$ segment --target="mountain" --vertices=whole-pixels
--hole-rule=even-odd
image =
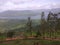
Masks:
[[[10,10],[2,12],[0,12],[0,18],[5,18],[3,19],[8,18],[8,19],[11,18],[9,19],[14,18],[24,19],[28,17],[32,17],[33,19],[37,18],[36,19],[38,18],[39,20],[42,10],[43,12],[44,10],[46,17],[50,10],[51,11],[54,13],[59,13],[60,12],[60,8],[55,8],[57,9],[45,9],[33,10],[21,10],[23,11],[19,10]]]
[[[1,13],[0,12],[0,16],[6,17],[10,17],[21,16],[27,16],[25,15],[29,16],[28,15],[32,16],[30,15],[35,15],[39,14],[39,12],[35,12],[31,10],[25,10],[21,11],[15,10],[7,10],[9,11],[5,11]]]

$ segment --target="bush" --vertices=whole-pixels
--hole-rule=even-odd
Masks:
[[[14,34],[14,31],[8,31],[7,33],[7,37],[12,38]]]

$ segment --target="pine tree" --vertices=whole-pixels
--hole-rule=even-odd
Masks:
[[[55,35],[57,22],[57,14],[53,14],[52,12],[49,12],[47,21],[48,23],[48,24],[50,35],[51,38],[51,35],[54,31],[54,35]]]
[[[32,36],[32,21],[30,17],[28,17],[27,28],[27,32],[30,32]]]
[[[41,29],[42,37],[43,35],[44,36],[45,28],[45,15],[43,11],[41,14]],[[44,37],[43,37],[43,38],[44,38]]]

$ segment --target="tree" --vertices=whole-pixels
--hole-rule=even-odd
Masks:
[[[60,18],[56,20],[58,21],[56,22],[58,22],[56,27],[58,31],[59,29],[60,31]]]
[[[27,31],[31,33],[32,33],[32,22],[29,16],[28,18],[27,27]]]
[[[46,25],[44,24],[46,24],[44,12],[42,12],[41,15],[41,29],[40,27],[41,31],[43,37],[44,36],[45,28]]]
[[[55,35],[57,23],[57,14],[53,14],[52,12],[49,12],[47,22],[48,22],[48,26],[50,34],[50,38],[51,36],[51,35],[54,31],[54,35]]]

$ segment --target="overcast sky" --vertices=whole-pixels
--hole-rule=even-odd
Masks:
[[[26,10],[39,9],[49,9],[56,8],[60,8],[60,0],[0,0],[0,11],[13,10]]]

